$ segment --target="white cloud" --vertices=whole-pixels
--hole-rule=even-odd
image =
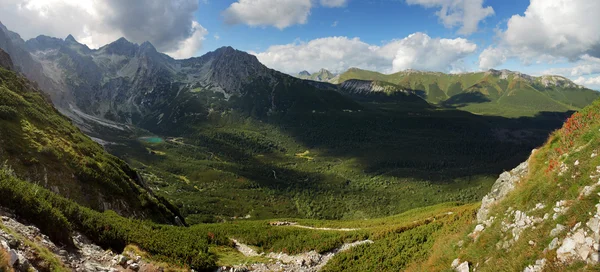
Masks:
[[[463,38],[449,39],[433,39],[423,33],[415,33],[401,40],[393,42],[390,46],[397,47],[395,57],[393,61],[393,71],[398,71],[407,69],[428,70],[447,70],[457,61],[462,59],[472,53],[477,49],[477,45]]]
[[[317,39],[306,42],[298,42],[290,44],[270,46],[265,52],[254,53],[262,63],[269,67],[289,73],[296,73],[303,70],[315,71],[324,68],[337,72],[342,72],[351,67],[355,67],[388,73],[408,69],[416,69],[438,71],[453,71],[460,70],[462,65],[462,59],[476,50],[477,46],[465,39],[442,39],[432,38],[423,33],[414,33],[403,39],[393,41],[381,46],[365,43],[358,38],[336,37],[329,37]]]
[[[507,61],[507,54],[502,48],[497,48],[489,47],[482,51],[479,57],[479,67],[483,70],[487,70],[493,68],[502,64]]]
[[[202,45],[202,43],[205,39],[205,37],[208,33],[208,31],[198,23],[194,20],[192,23],[192,29],[193,35],[186,39],[180,42],[176,50],[167,52],[165,53],[172,57],[178,59],[188,58],[195,55],[198,50]]]
[[[342,7],[346,5],[347,4],[347,0],[320,0],[321,5],[327,7]]]
[[[598,74],[600,74],[600,58],[596,58],[586,54],[586,55],[582,56],[580,60],[574,63],[573,67],[559,68],[555,68],[549,69],[543,72],[543,74],[556,74],[563,75],[569,77],[577,77]]]
[[[497,45],[484,51],[485,55],[480,58],[480,66],[484,67],[493,64],[497,65],[509,58],[518,58],[525,64],[534,62],[543,63],[566,59],[570,61],[577,61],[585,55],[589,55],[593,57],[600,57],[600,18],[596,15],[600,13],[600,1],[578,0],[532,0],[524,15],[513,15],[507,23],[506,29],[498,34],[499,41]],[[490,62],[490,52],[503,54],[494,58],[503,61]]]
[[[183,56],[183,52],[187,53],[186,57],[192,56],[202,45],[202,41],[207,32],[204,28],[194,21],[194,14],[198,7],[198,2],[194,0],[165,1],[161,0],[106,0],[102,1],[90,0],[0,0],[0,20],[10,29],[29,39],[41,34],[58,37],[65,37],[70,33],[79,41],[93,48],[97,48],[113,41],[123,36],[129,40],[139,43],[150,40],[160,51],[177,52],[178,56]]]
[[[460,26],[458,33],[468,35],[477,31],[480,22],[486,18],[486,17],[494,15],[494,11],[491,6],[483,7],[483,0],[405,0],[410,5],[420,5],[429,8],[440,8],[436,13],[436,14],[444,25],[449,28]]]
[[[222,14],[226,23],[231,25],[238,24],[245,24],[254,27],[260,27],[273,26],[280,29],[283,29],[293,25],[302,24],[306,24],[312,8],[319,4],[324,7],[333,8],[337,8],[346,6],[348,0],[319,0],[318,4],[316,0],[237,0],[237,2],[231,4]]]
[[[242,23],[252,26],[274,26],[281,29],[297,24],[306,24],[312,5],[311,0],[240,0],[232,4],[222,13],[227,24],[238,24]]]
[[[336,26],[340,23],[338,21],[334,21],[331,26],[332,27],[338,27]]]
[[[596,76],[598,77],[580,77],[574,80],[573,81],[577,84],[582,85],[588,88],[599,90],[600,88],[600,76]]]

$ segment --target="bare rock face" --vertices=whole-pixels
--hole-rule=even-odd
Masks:
[[[10,70],[13,70],[14,68],[12,61],[10,57],[6,52],[1,49],[0,50],[0,67]]]
[[[524,177],[528,174],[528,161],[522,163],[514,169],[510,171],[502,173],[496,181],[493,186],[491,192],[486,195],[482,200],[482,204],[477,214],[477,223],[485,223],[486,220],[488,220],[489,214],[491,207],[503,200],[510,192],[514,190],[516,184]]]

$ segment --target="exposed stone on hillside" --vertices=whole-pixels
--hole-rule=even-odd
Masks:
[[[261,272],[273,271],[290,272],[316,272],[321,270],[334,256],[340,252],[343,252],[357,246],[374,243],[370,240],[358,241],[351,243],[345,243],[340,247],[329,252],[321,254],[313,250],[313,251],[303,253],[295,255],[289,255],[285,253],[258,253],[248,246],[239,242],[236,240],[232,240],[235,244],[237,249],[246,256],[254,257],[255,256],[262,256],[274,260],[274,263],[258,263],[246,265],[240,265],[232,267],[221,267],[216,271],[220,272],[256,271]]]
[[[88,272],[92,271],[103,272],[130,271],[157,271],[154,265],[145,261],[140,257],[128,252],[129,257],[104,250],[98,246],[90,242],[86,237],[76,232],[73,237],[73,242],[77,249],[65,249],[56,245],[36,227],[31,225],[27,225],[15,220],[13,214],[0,208],[0,224],[10,230],[10,232],[0,229],[0,247],[4,248],[10,254],[10,260],[9,265],[18,272],[44,271],[49,271],[48,263],[46,259],[49,256],[43,256],[39,250],[40,248],[48,250],[52,255],[51,257],[55,258],[63,264],[65,269],[80,272]]]
[[[477,222],[481,224],[481,223],[485,223],[488,218],[490,209],[495,205],[504,199],[510,192],[514,190],[516,184],[520,182],[528,173],[528,169],[529,165],[528,161],[522,163],[511,171],[508,171],[501,174],[492,187],[491,192],[486,195],[482,200],[481,208],[479,210],[477,214]],[[534,150],[532,154],[536,151]]]

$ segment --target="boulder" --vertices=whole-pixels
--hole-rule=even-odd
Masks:
[[[458,272],[468,272],[470,271],[469,264],[468,262],[464,262],[462,263],[455,268],[455,271]]]
[[[490,208],[495,205],[506,197],[510,192],[514,190],[516,184],[520,182],[521,178],[528,174],[528,161],[522,163],[518,166],[509,172],[505,172],[501,174],[492,187],[491,192],[486,195],[482,200],[481,206],[477,214],[477,223],[483,223],[488,220]]]

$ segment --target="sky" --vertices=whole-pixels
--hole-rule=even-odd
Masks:
[[[533,75],[552,74],[565,76],[582,85],[600,90],[600,15],[600,1],[594,0],[170,0],[0,0],[0,21],[25,39],[33,38],[41,34],[62,38],[71,34],[79,41],[93,48],[100,47],[122,37],[137,43],[149,41],[159,50],[175,58],[186,58],[200,55],[223,46],[230,46],[253,54],[268,67],[292,74],[305,70],[315,72],[322,68],[338,73],[354,67],[388,73],[411,69],[454,73],[480,71],[490,69],[509,69]]]

